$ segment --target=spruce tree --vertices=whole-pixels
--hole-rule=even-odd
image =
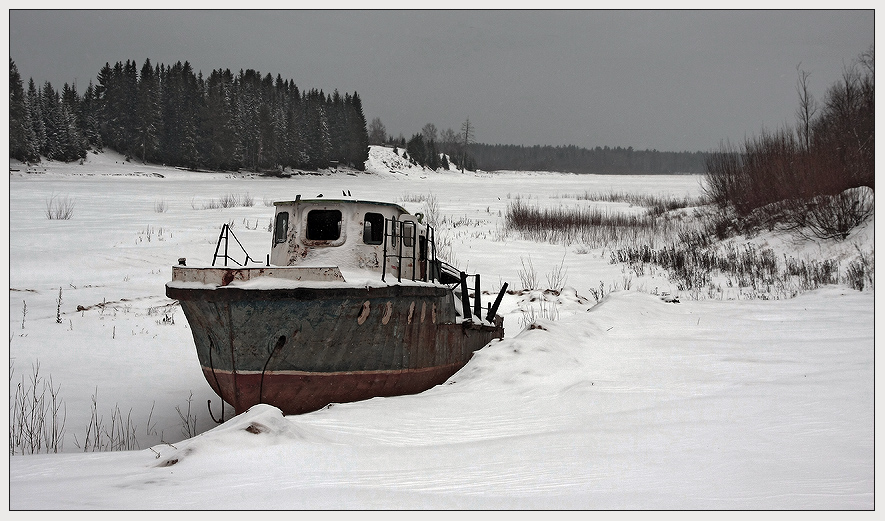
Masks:
[[[100,134],[100,117],[98,113],[98,105],[95,98],[95,88],[92,82],[90,81],[85,91],[80,104],[80,118],[79,125],[87,146],[96,150],[102,150],[103,146]]]
[[[264,168],[275,167],[278,163],[278,148],[275,116],[277,97],[275,93],[273,77],[268,72],[262,80],[259,91],[259,100],[258,119],[259,133],[258,166]]]
[[[348,140],[347,123],[348,115],[346,111],[344,99],[342,98],[337,89],[335,89],[326,108],[331,145],[330,160],[348,163],[347,159],[348,153]]]
[[[142,162],[158,159],[159,136],[161,122],[160,99],[160,87],[159,80],[156,76],[148,58],[142,67],[140,76],[137,85],[137,98],[135,114],[135,148]]]
[[[80,118],[81,104],[75,85],[71,86],[65,83],[62,90],[59,116],[61,120],[60,127],[63,134],[62,161],[70,161],[85,158],[86,154],[87,145],[79,123]]]
[[[427,165],[430,169],[435,171],[440,168],[440,164],[439,155],[436,146],[435,141],[431,139],[427,145]]]
[[[120,116],[122,133],[119,151],[123,152],[128,156],[137,157],[140,148],[138,114],[138,75],[136,62],[128,59],[123,68],[123,75],[121,79],[121,97]]]
[[[34,83],[33,79],[29,79],[27,95],[27,105],[29,110],[31,123],[34,134],[34,147],[35,153],[39,156],[42,152],[46,143],[46,131],[43,119],[43,107],[42,98]]]
[[[261,132],[258,117],[260,102],[260,79],[256,71],[249,69],[239,73],[237,80],[237,103],[238,125],[243,151],[244,167],[257,171],[260,151]]]
[[[361,100],[357,92],[355,90],[350,100],[349,110],[350,116],[348,122],[348,163],[353,167],[362,171],[365,167],[365,163],[368,159],[369,147],[369,141],[366,120],[363,111]]]
[[[314,106],[313,141],[314,145],[313,149],[312,166],[318,169],[328,167],[331,159],[332,150],[333,151],[328,119],[326,112],[325,104],[322,99],[322,95],[320,95],[318,101]]]
[[[10,93],[9,116],[9,135],[10,157],[23,162],[39,161],[39,155],[36,149],[36,139],[30,117],[30,113],[26,99],[21,78],[16,66],[10,57]]]
[[[229,69],[224,71],[219,69],[211,73],[206,83],[206,101],[203,111],[201,135],[202,139],[202,156],[206,159],[208,167],[214,169],[233,170],[239,167],[241,163],[240,151],[241,147],[237,132],[235,104],[233,98],[233,77]]]
[[[46,138],[40,153],[50,160],[60,160],[62,156],[63,140],[63,127],[60,104],[57,95],[50,82],[45,82],[40,94],[42,110],[42,120]]]
[[[423,136],[423,135],[419,133],[412,136],[412,138],[407,142],[406,151],[415,163],[421,166],[426,166],[426,158],[427,154]]]

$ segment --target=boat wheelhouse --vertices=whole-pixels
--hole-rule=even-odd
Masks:
[[[494,302],[483,309],[479,274],[469,275],[437,258],[434,228],[425,223],[422,214],[412,214],[397,204],[351,199],[296,199],[276,202],[271,248],[262,265],[247,254],[227,224],[223,226],[210,267],[191,267],[181,258],[166,289],[167,296],[178,300],[191,327],[197,354],[209,386],[239,414],[258,402],[274,405],[288,415],[313,411],[332,403],[356,401],[376,397],[418,393],[442,383],[467,363],[474,352],[503,335],[503,319],[496,313],[507,284],[503,285]],[[240,263],[231,250],[246,258]]]

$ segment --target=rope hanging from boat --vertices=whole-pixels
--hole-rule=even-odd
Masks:
[[[282,334],[278,339],[273,350],[272,350],[265,363],[262,369],[260,384],[259,389],[259,403],[264,403],[263,398],[263,385],[265,373],[268,366],[271,360],[277,353],[281,351],[286,342],[286,336]]]
[[[216,374],[212,360],[212,353],[214,349],[214,345],[210,335],[209,340],[209,363],[217,389],[220,391],[221,387]],[[221,419],[216,419],[211,409],[211,398],[207,402],[207,406],[211,418],[215,423],[220,424],[224,422],[224,403],[222,400],[221,415]]]

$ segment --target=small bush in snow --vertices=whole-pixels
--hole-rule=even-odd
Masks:
[[[705,205],[709,203],[708,196],[696,197],[683,197],[655,195],[613,191],[600,193],[587,190],[582,194],[578,194],[575,198],[579,200],[606,202],[626,202],[632,205],[642,206],[648,209],[648,213],[653,216],[659,216],[669,211],[678,209]]]
[[[442,216],[438,200],[435,195],[431,194],[425,199],[424,203],[426,215],[426,220],[427,224],[434,227],[438,227],[441,224]]]
[[[531,206],[519,198],[508,205],[505,216],[505,228],[515,231],[527,240],[566,244],[580,243],[592,247],[611,247],[634,241],[640,236],[651,242],[676,235],[680,228],[675,220],[657,218],[650,213],[642,215],[606,211],[595,208],[543,208]]]
[[[523,329],[547,329],[538,323],[539,320],[555,321],[559,319],[559,315],[558,304],[554,301],[549,301],[539,300],[537,309],[530,305],[527,309],[522,311],[522,316],[520,320]]]
[[[539,289],[539,282],[537,274],[530,257],[528,260],[528,265],[526,265],[526,259],[521,258],[522,269],[518,270],[518,275],[522,285],[522,289],[528,290]]]
[[[670,280],[674,282],[680,291],[685,291],[695,298],[699,298],[705,290],[712,295],[719,291],[713,283],[713,275],[719,275],[725,278],[727,287],[747,289],[746,298],[791,298],[803,291],[808,291],[839,282],[839,264],[834,260],[806,261],[786,256],[780,261],[774,251],[768,248],[758,249],[750,243],[741,247],[731,244],[698,248],[690,244],[676,243],[658,249],[645,246],[633,246],[620,248],[610,251],[611,263],[625,263],[636,273],[643,273],[645,264],[657,265],[667,270]]]
[[[193,396],[192,391],[187,401],[187,408],[184,413],[179,406],[176,406],[176,410],[182,422],[182,434],[187,438],[195,437],[198,433],[196,428],[197,416],[191,412],[191,407]]]
[[[231,208],[235,207],[240,206],[240,197],[234,194],[226,194],[221,197],[219,202],[220,208]]]
[[[819,196],[812,199],[806,206],[805,218],[802,223],[806,227],[798,229],[802,231],[807,229],[814,238],[844,240],[852,230],[874,215],[874,199],[872,190],[866,186],[843,191],[839,194]]]
[[[556,291],[560,291],[564,288],[567,278],[567,268],[564,269],[565,254],[559,266],[555,266],[551,272],[547,274],[548,288]]]
[[[213,209],[243,207],[250,207],[254,206],[254,197],[247,193],[243,195],[231,194],[222,195],[219,199],[212,199],[203,203],[198,207],[193,199],[191,202],[192,209],[203,209],[201,210]],[[269,206],[274,203],[266,199],[264,201],[265,206]]]
[[[850,262],[846,270],[845,276],[843,278],[844,282],[851,287],[862,292],[865,288],[870,289],[874,289],[874,256],[873,252],[863,252],[858,249],[859,254],[858,258]]]
[[[9,433],[10,455],[18,454],[56,453],[61,451],[63,443],[66,409],[59,395],[59,387],[53,387],[51,376],[47,382],[39,373],[40,363],[36,362],[33,367],[32,375],[27,381],[23,376],[21,381],[11,393]],[[10,374],[11,382],[13,369]]]
[[[74,207],[74,201],[66,196],[59,196],[53,195],[46,201],[45,210],[46,219],[55,220],[68,220],[72,218]]]
[[[75,438],[75,444],[85,452],[132,450],[140,448],[136,436],[136,427],[131,418],[131,410],[124,419],[118,405],[115,405],[111,412],[110,424],[105,424],[103,416],[99,416],[97,409],[97,390],[92,396],[91,417],[82,444]]]

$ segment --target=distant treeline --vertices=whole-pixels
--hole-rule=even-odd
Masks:
[[[609,174],[663,174],[704,173],[706,154],[702,152],[662,152],[655,150],[635,150],[631,147],[625,148],[598,147],[590,149],[573,146],[546,146],[494,145],[473,143],[469,145],[469,151],[476,163],[484,170],[550,171],[580,173]]]
[[[325,168],[335,161],[362,170],[368,155],[368,133],[360,98],[357,93],[340,95],[337,90],[328,95],[319,90],[300,91],[294,82],[252,70],[241,71],[235,75],[229,70],[213,70],[207,78],[193,70],[188,62],[155,66],[147,59],[139,71],[134,61],[103,66],[94,85],[91,80],[83,95],[66,83],[59,93],[48,81],[40,89],[30,80],[25,91],[16,66],[10,57],[10,157],[26,162],[40,161],[40,156],[53,160],[72,161],[85,157],[88,150],[108,147],[140,161],[187,167],[219,170],[300,168],[309,169]]]

